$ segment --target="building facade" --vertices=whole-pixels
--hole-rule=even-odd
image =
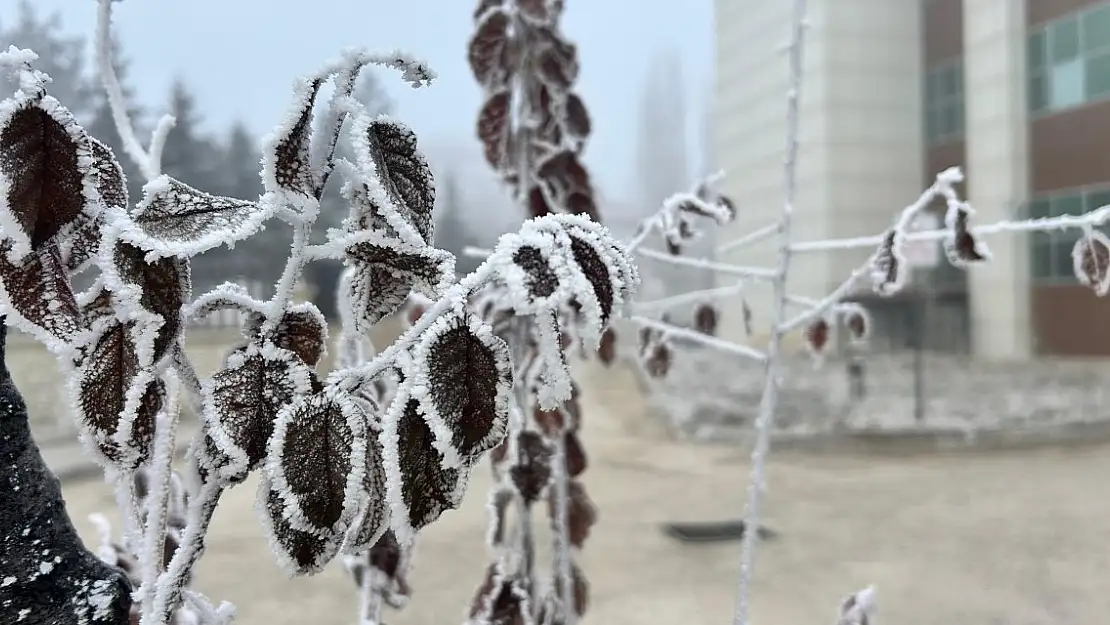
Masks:
[[[795,234],[801,240],[847,237],[879,232],[945,168],[959,165],[969,177],[962,191],[977,212],[978,222],[1077,213],[1110,203],[1110,77],[1110,0],[811,0],[801,109],[801,146]],[[992,237],[993,262],[966,272],[945,266],[916,270],[907,292],[892,302],[873,302],[864,290],[856,295],[878,310],[880,325],[896,325],[907,309],[898,302],[928,296],[940,323],[926,340],[952,343],[986,359],[1020,359],[1038,355],[1110,355],[1110,303],[1077,284],[1071,269],[1071,250],[1078,232]],[[758,0],[717,0],[716,155],[743,215],[721,242],[773,220],[782,204],[787,68],[781,49],[789,34],[790,3]],[[798,255],[789,290],[814,298],[832,290],[870,251]],[[730,262],[765,264],[773,258],[769,247],[722,254]],[[740,333],[738,315],[726,315],[726,334]]]

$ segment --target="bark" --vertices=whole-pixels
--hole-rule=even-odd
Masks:
[[[7,328],[0,316],[0,622],[9,623],[64,625],[127,625],[131,601],[131,585],[122,572],[100,560],[84,546],[67,512],[59,481],[46,465],[32,436],[25,402],[12,380],[6,364],[6,344]]]

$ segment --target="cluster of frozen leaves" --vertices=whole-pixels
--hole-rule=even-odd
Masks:
[[[702,236],[705,221],[717,226],[724,226],[734,221],[737,215],[733,201],[718,190],[714,179],[707,179],[698,184],[693,193],[680,193],[668,198],[659,212],[641,224],[635,238],[640,241],[656,230],[662,235],[671,256],[682,256],[688,244]],[[660,326],[641,326],[639,335],[637,361],[642,370],[652,379],[664,378],[671,369],[674,348],[667,333]],[[713,337],[716,333],[721,312],[714,301],[708,298],[695,303],[693,311],[694,330],[704,335]],[[747,334],[751,334],[751,308],[740,291],[743,318]],[[663,312],[661,319],[663,327],[674,325],[669,315]]]
[[[597,514],[579,478],[587,463],[579,433],[581,413],[577,389],[567,365],[567,355],[575,351],[587,357],[595,353],[605,365],[616,361],[616,340],[608,325],[638,287],[639,275],[627,256],[596,222],[598,208],[590,177],[580,158],[592,127],[587,109],[573,88],[580,71],[576,47],[565,39],[558,24],[564,7],[561,0],[480,0],[474,15],[476,29],[467,49],[471,69],[485,96],[475,128],[489,164],[515,192],[527,214],[541,218],[510,239],[503,239],[488,262],[504,268],[501,283],[476,295],[470,305],[512,346],[517,365],[511,434],[491,453],[497,485],[491,494],[490,541],[495,558],[472,603],[470,616],[473,622],[572,623],[585,611],[587,586],[572,556],[582,545]],[[545,585],[536,578],[534,546],[529,529],[534,505],[542,501],[557,539],[553,582]]]
[[[503,236],[493,256],[473,274],[457,281],[452,254],[434,247],[432,210],[435,192],[430,168],[411,129],[395,119],[370,116],[350,95],[358,74],[369,62],[395,66],[413,83],[427,82],[432,72],[408,59],[354,53],[295,84],[292,112],[263,143],[262,196],[253,200],[214,196],[163,175],[146,183],[142,200],[132,205],[118,160],[46,91],[47,78],[30,67],[34,55],[18,56],[21,89],[0,104],[0,307],[10,321],[44,341],[65,364],[83,437],[103,465],[125,476],[150,465],[156,446],[167,443],[157,422],[166,415],[168,373],[181,373],[202,412],[202,430],[191,450],[184,535],[150,594],[157,609],[170,613],[178,606],[220,493],[259,473],[258,508],[276,556],[291,574],[315,574],[339,553],[373,558],[391,544],[409,545],[415,533],[461,502],[472,466],[504,439],[514,379],[509,347],[470,305],[471,296],[487,285],[501,293],[510,313],[541,319],[535,377],[541,405],[551,410],[571,399],[572,389],[560,340],[561,313],[573,305],[575,313],[567,327],[596,345],[613,313],[635,290],[639,278],[624,249],[586,215],[547,215],[528,222],[519,233]],[[247,238],[276,216],[294,228],[288,263],[271,301],[257,300],[230,283],[192,297],[188,261],[198,253]],[[326,379],[318,369],[327,347],[328,325],[314,304],[292,302],[291,293],[305,263],[321,258],[339,258],[346,266],[339,293],[345,343],[353,349]],[[210,379],[196,380],[182,348],[186,321],[228,308],[241,313],[242,337]],[[400,308],[412,293],[431,303],[402,338],[376,356],[362,341],[373,325]],[[307,245],[327,178],[339,174],[350,213],[341,228],[328,231],[325,245]],[[342,127],[349,128],[353,160],[335,159],[334,150]],[[85,269],[97,271],[92,289],[75,294],[70,279]],[[326,106],[316,100],[328,80],[336,91]],[[320,107],[326,108],[322,123],[312,123]]]

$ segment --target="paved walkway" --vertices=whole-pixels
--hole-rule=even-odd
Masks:
[[[882,623],[924,625],[1092,625],[1110,615],[1110,499],[1104,495],[1110,464],[1109,449],[1092,448],[969,455],[806,456],[790,452],[776,456],[770,471],[767,522],[782,535],[760,551],[753,617],[758,625],[829,625],[842,596],[869,583],[877,584]],[[627,375],[590,372],[597,385],[585,416],[586,439],[592,462],[585,479],[600,510],[600,520],[580,560],[593,586],[588,622],[609,625],[672,623],[690,625],[730,623],[738,565],[739,543],[695,546],[676,544],[658,532],[661,521],[734,518],[741,509],[747,472],[745,455],[736,449],[669,442],[644,416]],[[199,571],[200,587],[215,600],[228,599],[239,605],[240,623],[255,625],[352,625],[355,594],[339,565],[311,579],[286,580],[269,554],[253,511],[253,483],[231,492],[217,513],[208,549]],[[486,562],[482,545],[487,472],[478,470],[464,508],[446,516],[422,536],[412,581],[416,591],[410,608],[386,618],[391,625],[459,624]],[[73,514],[85,532],[84,515],[113,507],[112,497],[98,481],[73,482],[64,487]]]

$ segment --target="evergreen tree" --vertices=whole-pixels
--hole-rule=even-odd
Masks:
[[[465,256],[463,252],[467,246],[477,246],[477,241],[465,223],[463,203],[461,201],[456,177],[453,171],[447,171],[438,180],[435,213],[436,220],[435,231],[435,243],[437,247],[448,250],[456,256],[456,271],[462,275],[474,270],[480,263],[482,259]]]
[[[0,24],[0,43],[5,50],[10,45],[31,49],[40,56],[34,67],[52,76],[53,81],[49,87],[51,94],[75,114],[81,122],[85,120],[93,104],[92,97],[96,90],[86,74],[85,57],[85,41],[82,37],[64,35],[60,12],[55,12],[41,17],[29,0],[20,0],[15,20],[9,24]],[[0,82],[7,80],[7,76],[0,76]]]
[[[167,139],[163,153],[162,166],[163,172],[189,185],[204,189],[212,189],[219,186],[221,182],[219,148],[212,139],[203,135],[200,128],[203,120],[200,116],[194,95],[181,80],[176,80],[171,87],[169,111],[175,118],[176,122]]]

